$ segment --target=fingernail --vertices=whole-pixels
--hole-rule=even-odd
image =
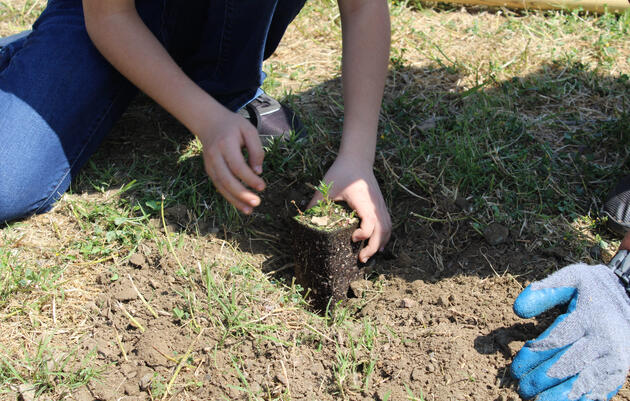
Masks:
[[[256,174],[261,174],[262,172],[262,166],[259,165],[254,167],[254,170]]]
[[[244,206],[243,211],[246,214],[250,214],[252,211],[253,210],[249,207],[245,207]]]
[[[250,205],[254,206],[254,207],[259,205],[260,204],[260,200],[258,199],[253,199],[249,201]]]
[[[265,185],[263,184],[258,185],[256,188],[258,191],[263,191],[265,189]]]

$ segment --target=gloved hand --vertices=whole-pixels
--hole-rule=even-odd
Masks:
[[[555,306],[568,303],[567,312],[561,315],[537,339],[528,341],[515,357],[511,366],[512,375],[519,380],[519,394],[525,399],[537,396],[536,401],[599,400],[609,400],[624,384],[630,364],[630,300],[618,277],[605,265],[574,264],[561,269],[543,280],[531,284],[519,295],[514,304],[514,312],[521,317],[528,318],[533,317]]]

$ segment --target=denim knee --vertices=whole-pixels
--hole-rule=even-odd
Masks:
[[[34,119],[20,121],[32,129],[18,129],[14,124],[8,124],[0,117],[0,137],[2,141],[0,148],[0,223],[26,217],[33,214],[47,212],[69,187],[71,178],[69,165],[62,148],[60,144],[53,140],[43,140],[45,135],[34,135],[33,132],[43,131],[43,121]]]
[[[24,188],[16,188],[9,182],[3,180],[0,184],[0,224],[27,217],[39,213],[43,213],[51,209],[57,200],[62,196],[63,192],[56,190],[50,191],[49,188],[41,188],[33,187],[25,190]],[[14,178],[28,180],[31,178],[22,173]],[[42,177],[37,173],[32,171],[32,175]]]

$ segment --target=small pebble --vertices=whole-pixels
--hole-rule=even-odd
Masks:
[[[144,391],[148,389],[151,383],[153,378],[153,374],[151,373],[145,373],[140,379],[138,383],[139,385],[140,390]]]

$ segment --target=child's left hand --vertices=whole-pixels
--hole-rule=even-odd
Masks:
[[[368,244],[360,251],[359,260],[364,263],[378,251],[382,251],[389,240],[392,228],[391,219],[377,181],[373,173],[371,163],[363,163],[338,157],[325,175],[324,182],[333,184],[329,195],[332,200],[339,201],[345,201],[352,209],[356,211],[361,220],[361,225],[353,234],[352,238],[354,242],[369,239]],[[308,207],[312,206],[323,197],[318,191],[310,202]]]

